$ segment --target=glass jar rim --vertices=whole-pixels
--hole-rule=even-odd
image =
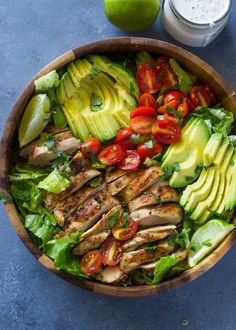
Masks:
[[[179,13],[179,12],[174,5],[172,0],[168,0],[170,8],[173,13],[177,18],[178,19],[183,21],[187,24],[191,26],[193,26],[201,28],[208,28],[213,25],[217,24],[223,21],[230,13],[232,5],[232,0],[229,0],[229,6],[225,14],[216,20],[209,23],[199,23],[193,22],[187,19]]]

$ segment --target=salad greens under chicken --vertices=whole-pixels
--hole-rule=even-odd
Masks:
[[[18,144],[14,151],[9,175],[12,197],[19,210],[23,224],[31,236],[33,241],[54,263],[56,268],[78,277],[115,285],[126,286],[142,284],[156,284],[195,266],[214,250],[235,227],[231,222],[236,204],[236,161],[235,136],[230,135],[234,120],[232,113],[223,108],[210,88],[199,81],[197,77],[183,68],[175,59],[164,56],[151,56],[145,52],[136,54],[122,55],[109,58],[101,55],[90,55],[76,60],[59,70],[51,72],[35,81],[35,92],[25,108],[18,132]]]

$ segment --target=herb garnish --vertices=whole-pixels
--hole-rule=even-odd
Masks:
[[[180,170],[180,165],[177,161],[176,163],[174,163],[173,167],[174,171],[179,172]]]
[[[84,208],[84,204],[80,204],[77,206],[77,210],[80,210]]]
[[[110,217],[108,219],[108,226],[110,229],[114,227],[117,223],[120,217],[120,212],[121,211],[117,210],[116,211],[112,213]]]
[[[95,78],[96,78],[97,75],[103,71],[98,67],[94,66],[90,69],[89,75],[92,80]]]
[[[101,109],[102,111],[103,105],[102,98],[99,96],[93,93],[92,94],[90,100],[90,105],[91,111],[96,112],[100,111]]]
[[[183,112],[184,111],[179,111],[172,107],[167,107],[168,114],[169,113],[173,115],[178,118],[180,117],[180,116]]]
[[[89,186],[93,188],[95,188],[101,185],[103,181],[103,180],[102,176],[98,176],[100,177],[97,177],[93,179],[89,182]]]
[[[105,165],[101,163],[101,162],[96,155],[92,152],[91,152],[89,148],[85,147],[85,151],[89,158],[92,164],[92,167],[98,169],[105,169]]]
[[[123,212],[123,221],[120,225],[119,223],[119,227],[124,228],[128,227],[129,223],[129,216],[128,212]]]
[[[168,245],[181,249],[185,249],[188,247],[189,243],[189,235],[190,229],[187,229],[183,228],[181,232],[178,232],[170,236],[169,235],[168,241]]]
[[[148,140],[150,141],[146,141],[144,144],[148,149],[152,149],[154,145],[154,141],[152,140]]]

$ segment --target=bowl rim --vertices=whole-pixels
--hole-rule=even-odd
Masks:
[[[151,53],[170,55],[186,66],[187,65],[194,70],[198,69],[203,75],[203,72],[207,73],[208,77],[215,77],[209,83],[211,88],[218,91],[217,95],[225,106],[230,105],[235,109],[234,114],[236,117],[236,94],[222,77],[209,65],[198,57],[180,47],[161,40],[147,38],[133,37],[115,37],[86,44],[72,50],[66,52],[52,61],[36,74],[30,82],[26,86],[18,98],[10,113],[3,129],[0,147],[1,154],[0,165],[0,191],[5,194],[9,194],[9,186],[8,173],[11,156],[10,151],[17,125],[24,108],[34,91],[34,80],[49,72],[53,69],[57,69],[67,64],[78,57],[93,53],[111,53],[118,50],[125,53],[134,52],[145,50]],[[231,247],[236,237],[236,232],[234,229],[221,244],[211,254],[195,267],[187,270],[173,278],[156,285],[143,285],[128,287],[115,286],[82,279],[74,277],[63,271],[57,271],[54,266],[53,261],[42,252],[32,241],[20,218],[16,206],[12,201],[5,203],[5,209],[9,219],[17,234],[26,246],[42,265],[64,279],[80,287],[96,293],[122,297],[133,297],[153,295],[171,289],[176,288],[185,283],[194,280],[215,265]],[[236,215],[232,220],[236,224]]]

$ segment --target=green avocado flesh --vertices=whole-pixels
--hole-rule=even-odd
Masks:
[[[184,127],[182,135],[180,141],[170,147],[167,151],[162,160],[162,164],[161,168],[164,170],[168,168],[173,169],[176,163],[180,164],[179,165],[179,169],[174,171],[171,177],[169,182],[172,187],[183,187],[188,185],[192,181],[199,175],[198,171],[198,167],[202,166],[203,160],[203,151],[208,141],[210,136],[209,131],[205,123],[202,119],[197,119],[192,120]]]
[[[230,142],[228,138],[219,133],[215,133],[210,138],[203,152],[203,169],[197,181],[191,185],[190,185],[184,190],[180,200],[180,204],[184,208],[186,212],[190,213],[190,218],[194,220],[197,224],[203,224],[214,214],[218,214],[226,217],[228,211],[232,210],[236,204],[235,189],[236,184],[235,167],[236,162],[235,149]]]
[[[139,94],[139,90],[133,75],[120,65],[113,62],[104,56],[96,55],[90,55],[83,59],[79,59],[69,64],[68,71],[64,74],[56,91],[56,99],[57,103],[61,104],[69,125],[74,135],[83,141],[91,135],[97,137],[102,141],[112,139],[120,128],[129,126],[130,112],[137,104],[137,98]]]

